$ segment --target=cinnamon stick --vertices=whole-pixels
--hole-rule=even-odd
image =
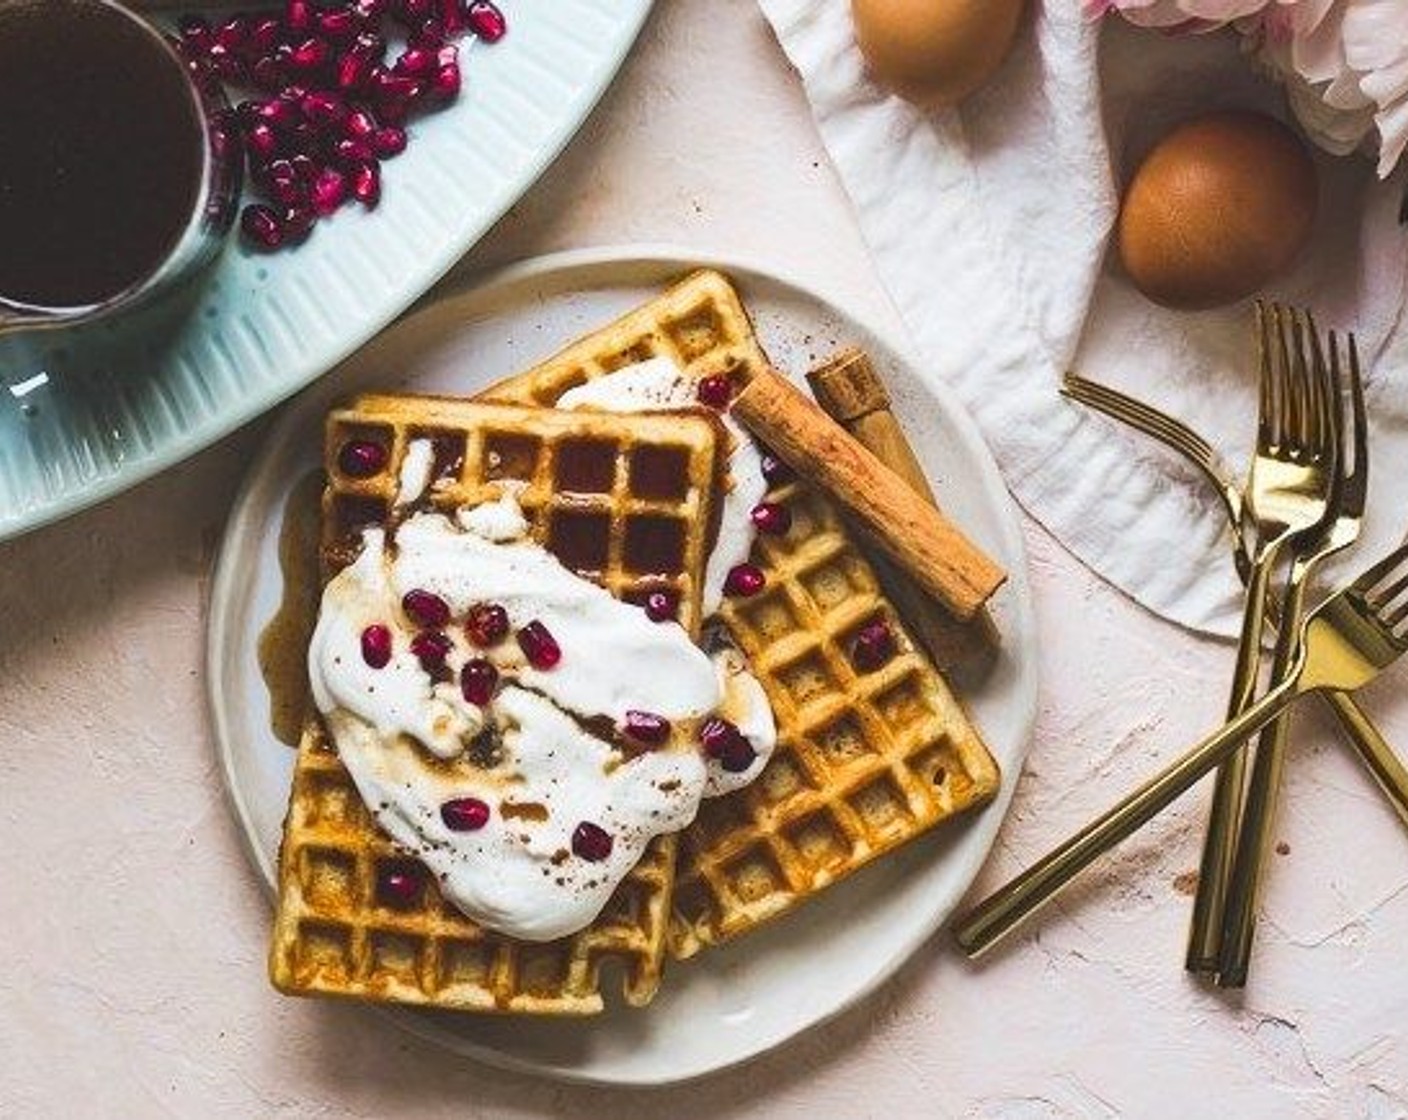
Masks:
[[[918,493],[939,508],[935,494],[892,408],[889,394],[868,356],[857,348],[848,348],[806,375],[820,406]],[[987,609],[982,607],[969,621],[960,620],[924,591],[879,550],[870,558],[881,581],[910,630],[940,670],[977,669],[995,656],[1001,637]]]
[[[823,488],[888,556],[906,570],[924,591],[940,600],[957,617],[971,620],[1006,579],[1006,573],[933,506],[776,370],[764,369],[753,376],[735,400],[732,413],[801,475]]]

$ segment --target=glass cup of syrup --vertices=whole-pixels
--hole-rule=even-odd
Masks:
[[[195,76],[159,30],[111,0],[0,0],[0,334],[10,329],[66,325],[123,308],[176,287],[216,253],[233,223],[242,172],[239,147],[219,81]]]

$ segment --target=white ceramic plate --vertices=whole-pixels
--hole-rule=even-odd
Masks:
[[[651,0],[501,0],[510,23],[509,35],[493,47],[465,40],[465,90],[455,105],[414,121],[408,151],[384,166],[384,200],[373,214],[348,206],[319,226],[305,246],[271,255],[250,252],[233,237],[220,260],[178,297],[109,320],[62,331],[9,336],[0,341],[0,541],[106,498],[189,456],[296,391],[366,342],[427,290],[532,184],[572,136],[616,74],[651,7]]]
[[[302,396],[277,423],[238,500],[226,534],[212,593],[208,654],[208,683],[223,771],[254,860],[271,888],[294,755],[269,730],[269,703],[256,660],[256,638],[280,601],[281,583],[276,547],[285,500],[293,483],[318,467],[323,415],[336,399],[370,386],[468,394],[526,366],[645,299],[672,278],[701,263],[721,266],[738,281],[772,360],[796,374],[840,343],[862,344],[875,356],[928,471],[949,510],[1013,575],[995,603],[1005,649],[995,672],[968,701],[1006,775],[1000,797],[984,813],[908,846],[755,935],[670,969],[657,999],[646,1010],[616,1009],[594,1020],[563,1023],[445,1013],[394,1011],[397,1022],[460,1053],[501,1065],[568,1079],[617,1084],[660,1084],[699,1076],[754,1056],[844,1009],[878,986],[944,922],[981,866],[1009,801],[1032,728],[1036,705],[1035,635],[1021,537],[1013,504],[973,424],[946,392],[923,381],[892,344],[848,317],[823,295],[755,267],[636,248],[557,255],[482,278],[475,287],[437,299],[396,325]]]

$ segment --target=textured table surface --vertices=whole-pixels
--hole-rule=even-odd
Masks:
[[[213,550],[242,469],[264,431],[260,423],[102,508],[0,548],[0,930],[0,1116],[267,1117],[926,1117],[1295,1116],[1408,1117],[1408,837],[1314,716],[1301,719],[1251,988],[1238,997],[1209,993],[1185,979],[1180,962],[1205,789],[1188,799],[1087,876],[1042,922],[980,968],[967,965],[941,938],[926,946],[889,986],[840,1019],[735,1072],[665,1092],[630,1093],[549,1085],[460,1061],[353,1007],[279,999],[264,980],[268,908],[223,801],[202,694],[203,607]],[[663,1],[621,78],[567,154],[466,262],[474,267],[581,245],[654,240],[752,254],[813,275],[826,289],[849,294],[858,313],[889,322],[891,314],[820,148],[801,95],[750,0]],[[1041,631],[1043,695],[1036,739],[1012,811],[975,893],[992,888],[1126,790],[1158,761],[1218,719],[1232,652],[1148,616],[1086,572],[1037,526],[1027,525]],[[1402,674],[1370,697],[1391,738],[1408,747]]]

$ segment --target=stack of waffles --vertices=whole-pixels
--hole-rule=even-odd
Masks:
[[[778,727],[778,748],[754,784],[704,803],[696,820],[679,838],[661,838],[588,930],[559,942],[531,946],[480,930],[427,888],[419,908],[391,911],[376,902],[379,869],[406,857],[378,832],[315,718],[309,720],[300,751],[283,845],[272,972],[279,988],[451,1007],[570,1014],[600,1010],[599,963],[614,956],[626,964],[626,999],[646,1003],[658,984],[664,955],[686,958],[774,919],[883,854],[992,797],[1000,782],[996,765],[948,684],[909,637],[856,540],[827,497],[801,480],[777,478],[768,500],[787,504],[793,521],[786,535],[759,538],[752,559],[767,578],[762,593],[725,600],[718,617],[766,690]],[[430,501],[445,508],[483,501],[510,477],[528,483],[522,499],[537,538],[570,568],[634,602],[666,582],[680,597],[682,623],[699,633],[701,573],[708,553],[728,435],[705,414],[558,412],[552,407],[571,388],[650,358],[667,357],[690,378],[725,375],[739,388],[767,362],[739,297],[725,276],[705,270],[529,371],[491,388],[478,403],[432,398],[362,397],[329,419],[323,557],[328,576],[355,557],[360,528],[394,521],[397,466],[411,438],[431,438],[437,451]],[[375,439],[390,450],[385,469],[372,479],[350,479],[338,469],[337,452],[350,438]],[[882,618],[895,636],[896,653],[877,669],[861,670],[850,657],[856,633]],[[631,554],[643,518],[659,518],[648,535],[655,542],[664,520],[675,519],[667,574]],[[640,487],[641,464],[669,459],[673,485]],[[585,491],[594,495],[589,533],[582,522]]]

